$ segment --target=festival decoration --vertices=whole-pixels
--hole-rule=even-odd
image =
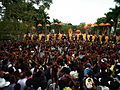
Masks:
[[[101,26],[105,26],[105,24],[103,23],[98,24]]]
[[[82,32],[79,30],[74,31],[77,33],[78,33]]]
[[[30,28],[35,29],[37,28],[33,26]]]
[[[48,24],[44,25],[47,26],[51,26]]]
[[[88,29],[88,26],[84,26],[84,29]]]
[[[110,23],[106,23],[105,25],[110,26],[111,24]]]
[[[37,26],[42,26],[42,24],[38,24]]]
[[[91,26],[93,24],[88,24],[86,25]]]
[[[93,26],[98,26],[98,24],[93,24]]]

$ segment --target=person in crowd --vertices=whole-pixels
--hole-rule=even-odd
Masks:
[[[40,40],[25,40],[24,42],[20,42],[10,41],[0,42],[0,72],[4,72],[4,76],[1,77],[4,78],[4,81],[8,81],[10,83],[7,86],[7,90],[36,90],[41,88],[43,90],[50,88],[54,90],[56,89],[61,90],[67,89],[67,88],[75,90],[82,90],[85,88],[93,88],[93,89],[101,87],[106,87],[112,90],[117,90],[120,88],[119,85],[120,80],[119,76],[120,68],[120,44],[119,40],[115,41],[116,40],[111,41],[107,40],[108,41],[105,41],[105,37],[101,36],[98,35],[99,40],[92,40],[92,36],[89,36],[89,40],[87,40],[86,35],[84,36],[81,34],[77,40],[73,40],[67,37],[67,35],[63,34],[61,36],[57,36],[57,39],[55,33],[54,36],[49,39],[45,40],[45,35],[44,33],[44,37],[39,37],[38,39]],[[89,86],[84,85],[90,81]],[[93,86],[90,85],[91,82]],[[116,86],[113,84],[116,83]],[[12,77],[12,79],[9,78]]]

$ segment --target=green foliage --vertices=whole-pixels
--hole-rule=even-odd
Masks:
[[[96,23],[98,24],[103,23],[107,23],[107,18],[105,17],[100,17],[102,18],[98,18]]]
[[[57,19],[53,19],[53,23],[61,23],[61,21]]]
[[[27,29],[24,25],[21,24],[23,23],[16,22],[18,21],[14,22],[16,21],[12,22],[8,20],[3,20],[5,21],[1,21],[0,24],[0,39],[4,40],[2,39],[8,39],[17,40],[18,36],[19,35],[23,34]]]
[[[6,35],[10,37],[7,38],[17,39],[18,38],[18,34],[21,35],[29,31],[29,32],[33,32],[32,31],[31,27],[33,26],[37,27],[37,24],[42,23],[40,24],[44,25],[48,23],[50,23],[49,18],[49,16],[47,12],[44,11],[49,8],[51,3],[52,3],[52,0],[30,0],[30,2],[24,2],[27,0],[1,0],[0,2],[2,2],[2,6],[0,8],[0,15],[3,15],[1,19],[0,26],[0,35],[1,35],[0,39],[4,39]],[[40,9],[37,9],[32,5],[37,4],[39,8]],[[29,27],[25,27],[25,24],[29,25],[27,26]],[[42,28],[40,28],[44,30],[46,28],[44,27]]]
[[[120,4],[120,0],[114,0],[116,3]]]
[[[118,6],[114,7],[116,8],[110,8],[111,11],[105,14],[109,23],[112,23],[110,24],[114,26],[114,28],[116,34],[116,29],[118,21],[118,20],[120,13],[120,7]]]

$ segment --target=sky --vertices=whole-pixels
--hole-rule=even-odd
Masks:
[[[104,14],[110,11],[109,8],[113,8],[115,7],[115,3],[114,0],[53,0],[53,4],[51,4],[50,8],[51,9],[46,12],[48,12],[50,17],[50,21],[53,21],[53,17],[55,19],[57,19],[63,22],[64,23],[72,23],[74,25],[78,25],[83,22],[87,23],[85,24],[91,23],[95,23],[97,19],[97,18],[104,17],[106,16]]]

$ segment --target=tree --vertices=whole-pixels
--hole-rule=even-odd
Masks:
[[[120,4],[120,0],[114,0],[116,3]]]
[[[1,0],[0,2],[2,2],[2,6],[1,9],[3,10],[0,10],[0,15],[3,15],[1,19],[2,19],[2,23],[4,23],[4,25],[8,25],[7,28],[0,27],[0,29],[2,33],[1,35],[3,35],[4,30],[8,31],[10,33],[8,34],[14,35],[18,33],[19,35],[22,31],[24,33],[31,30],[31,26],[37,26],[38,23],[40,23],[44,25],[47,23],[50,23],[49,19],[48,21],[49,17],[49,16],[47,12],[44,12],[46,11],[44,10],[49,8],[51,3],[52,3],[52,0],[27,0],[31,2],[26,2],[26,0]],[[39,7],[39,9],[36,9],[34,6],[34,4],[37,4]],[[26,26],[23,24],[28,24],[28,27],[24,27]],[[11,23],[9,26],[8,23]],[[22,30],[23,29],[25,30]]]
[[[116,29],[118,21],[118,20],[120,13],[120,7],[119,6],[115,6],[115,8],[110,8],[111,11],[105,14],[107,18],[107,19],[114,27],[115,32],[116,34]]]
[[[107,23],[107,18],[105,17],[100,17],[102,18],[98,18],[96,23],[98,24],[103,23]]]

